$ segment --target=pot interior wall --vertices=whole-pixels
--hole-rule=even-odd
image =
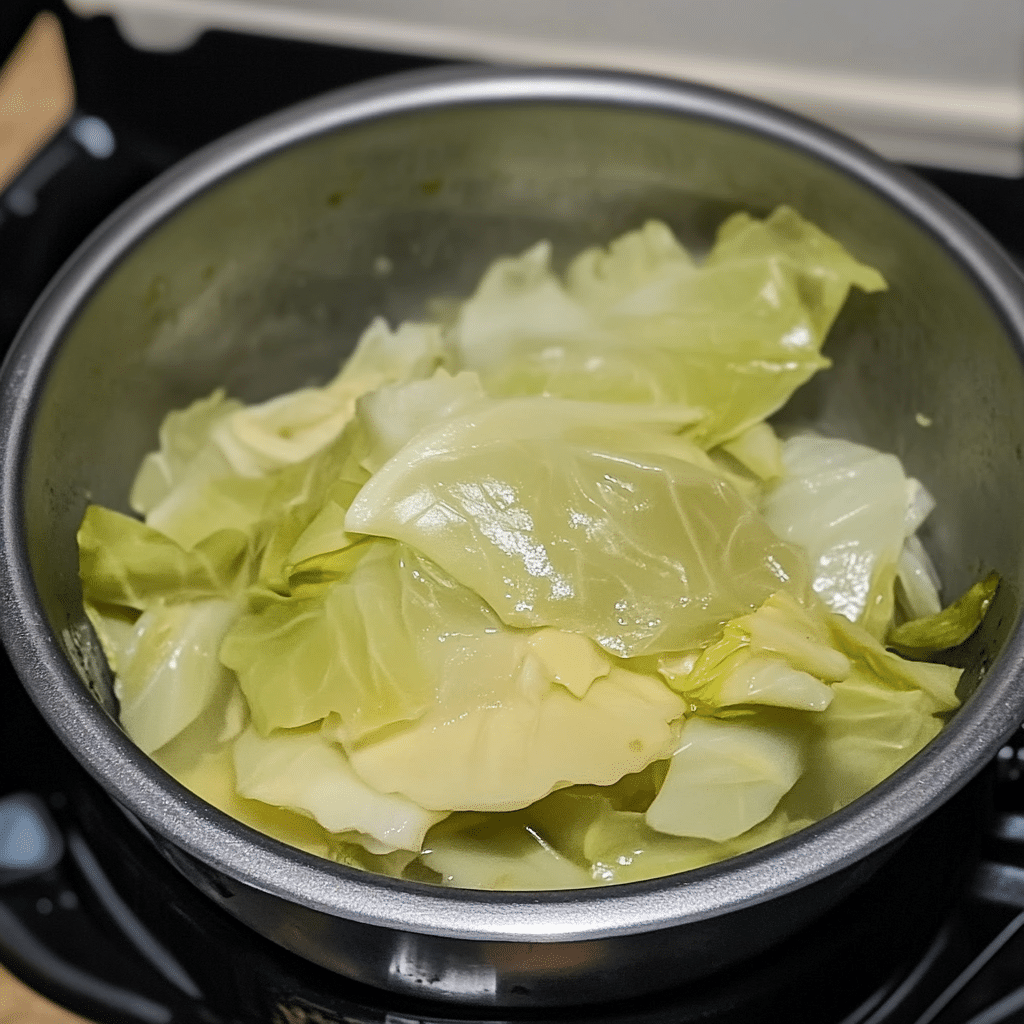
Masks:
[[[422,315],[433,298],[467,294],[489,261],[549,237],[559,264],[584,245],[602,243],[650,217],[662,218],[697,252],[707,247],[721,219],[738,208],[762,215],[783,202],[792,205],[885,274],[891,289],[882,295],[853,294],[826,346],[836,366],[804,388],[782,418],[893,450],[940,503],[924,535],[950,595],[993,567],[1005,576],[999,629],[975,645],[972,677],[991,657],[1016,615],[1022,549],[1017,511],[1024,503],[1024,386],[1018,358],[1001,324],[955,258],[879,194],[798,151],[746,131],[630,109],[528,104],[454,109],[372,122],[294,146],[208,190],[151,233],[116,265],[71,326],[45,386],[27,463],[25,500],[31,561],[50,622],[106,707],[113,705],[81,612],[74,533],[88,500],[124,509],[132,475],[145,452],[155,447],[162,415],[220,387],[249,401],[329,378],[372,316],[382,315],[392,323]]]

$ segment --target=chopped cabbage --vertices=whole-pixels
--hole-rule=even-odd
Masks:
[[[508,626],[551,626],[588,635],[612,654],[629,658],[699,644],[722,622],[754,607],[779,589],[801,589],[805,573],[802,553],[779,541],[753,506],[692,444],[645,426],[639,412],[624,414],[602,404],[535,398],[488,400],[473,411],[421,432],[385,464],[360,491],[349,510],[345,525],[350,531],[397,538],[420,551],[486,600]]]
[[[887,639],[888,646],[907,657],[923,657],[958,646],[969,638],[978,628],[994,596],[999,584],[998,574],[991,573],[982,580],[976,583],[946,608],[927,615],[904,622],[890,630]]]
[[[319,733],[279,732],[265,738],[251,727],[238,737],[233,746],[236,787],[239,796],[310,815],[331,834],[355,833],[372,854],[389,853],[399,849],[419,852],[428,829],[446,816],[425,810],[401,796],[381,793],[365,783],[353,770],[342,748]]]
[[[962,642],[981,622],[998,580],[990,576],[943,612],[934,568],[915,534],[934,502],[893,456],[844,440],[802,435],[780,440],[766,418],[828,361],[820,349],[851,288],[879,292],[883,279],[790,209],[760,220],[739,213],[724,224],[707,258],[698,262],[659,221],[578,255],[559,276],[547,242],[496,263],[444,323],[370,324],[334,380],[247,406],[219,390],[164,418],[156,450],[141,462],[129,504],[145,520],[90,506],[78,534],[85,610],[108,659],[125,731],[183,784],[225,812],[291,845],[353,867],[459,887],[542,890],[617,883],[700,867],[780,839],[856,799],[921,750],[958,706],[959,670],[914,659]]]
[[[802,435],[784,442],[782,458],[786,472],[769,491],[763,505],[764,516],[777,535],[803,547],[810,556],[813,574],[813,589],[829,609],[869,628],[881,639],[893,614],[895,569],[907,535],[908,514],[920,485],[906,477],[899,459],[853,442]]]
[[[645,814],[647,824],[660,833],[719,841],[735,838],[766,819],[802,774],[803,762],[800,739],[750,720],[722,721],[695,716],[685,721],[664,782]]]
[[[589,250],[572,263],[567,287],[550,270],[551,247],[541,243],[517,259],[499,260],[484,277],[475,295],[463,306],[454,337],[462,366],[479,371],[488,394],[552,396],[654,404],[677,402],[706,408],[707,414],[695,433],[707,448],[738,435],[780,408],[798,386],[829,363],[819,351],[851,285],[870,292],[886,287],[878,272],[855,261],[834,241],[786,207],[762,222],[738,213],[722,226],[716,243],[702,266],[696,267],[660,224],[652,224],[615,242],[607,253]]]

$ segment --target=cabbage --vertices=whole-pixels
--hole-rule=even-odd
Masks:
[[[536,891],[580,888],[592,884],[591,876],[584,868],[562,856],[529,832],[524,831],[517,835],[518,842],[497,847],[491,835],[477,841],[462,837],[434,843],[421,855],[420,860],[428,868],[436,872],[443,883],[463,888],[514,891]]]
[[[217,655],[223,637],[240,611],[236,602],[222,599],[209,599],[170,605],[154,604],[140,615],[130,636],[117,652],[117,682],[115,692],[120,704],[120,721],[126,732],[143,751],[151,753],[166,744],[207,710],[219,697],[225,698],[234,682]]]
[[[269,488],[260,524],[263,544],[258,574],[259,584],[282,594],[289,594],[291,575],[310,560],[343,551],[357,543],[360,538],[349,534],[344,527],[344,516],[351,502],[369,475],[359,464],[366,450],[366,439],[358,423],[353,422],[334,440],[305,461],[284,468],[266,479]]]
[[[239,820],[310,853],[369,870],[467,888],[554,889],[630,881],[706,865],[779,839],[859,797],[921,750],[958,706],[959,669],[913,660],[962,642],[982,620],[998,580],[991,576],[942,611],[935,570],[915,534],[934,502],[895,457],[848,441],[804,435],[780,440],[766,418],[828,361],[820,349],[851,288],[878,292],[883,279],[790,209],[760,220],[739,213],[724,224],[707,258],[697,262],[660,221],[579,254],[559,276],[547,242],[491,265],[474,293],[438,323],[370,324],[334,379],[247,406],[219,390],[167,416],[133,483],[129,504],[145,521],[91,505],[78,531],[84,607],[108,659],[125,731],[184,785]]]
[[[368,480],[350,507],[345,526],[351,531],[395,538],[415,547],[484,599],[509,626],[546,626],[586,635],[614,654],[625,658],[697,645],[729,619],[758,605],[779,588],[800,589],[805,573],[802,554],[778,540],[733,484],[691,445],[643,423],[651,414],[592,403],[528,398],[485,401],[475,410],[421,432]]]
[[[291,495],[281,495],[277,471],[305,463],[331,445],[354,416],[359,396],[387,384],[418,377],[438,366],[444,349],[437,326],[407,323],[394,333],[380,318],[369,326],[335,379],[321,388],[305,388],[249,407],[226,397],[220,389],[183,411],[170,413],[160,429],[160,450],[145,457],[132,488],[131,507],[146,516],[146,522],[189,548],[215,531],[229,527],[251,532],[262,522],[268,503],[277,515],[282,503],[291,504]]]
[[[223,389],[217,389],[209,397],[198,400],[184,410],[173,410],[164,418],[159,431],[160,449],[146,455],[136,475],[130,495],[131,508],[142,514],[148,514],[165,499],[189,474],[204,475],[197,461],[203,453],[217,424],[235,412],[245,408],[242,402],[227,398]]]
[[[999,585],[998,574],[991,573],[982,580],[976,583],[946,608],[925,616],[904,622],[890,630],[886,642],[888,646],[906,657],[923,657],[958,646],[967,640],[979,627]]]
[[[666,835],[647,826],[642,813],[628,811],[610,811],[591,825],[586,838],[587,854],[593,865],[592,872],[595,880],[606,884],[635,881],[706,866],[774,842],[811,824],[813,819],[791,817],[783,811],[778,811],[763,822],[734,839],[721,842]]]
[[[739,836],[767,818],[804,771],[800,739],[748,719],[727,722],[693,716],[684,723],[665,780],[644,818],[650,827],[663,834],[721,841]]]
[[[674,736],[670,723],[684,712],[683,702],[654,677],[617,668],[592,681],[581,699],[555,681],[543,659],[513,650],[505,665],[519,664],[518,671],[475,684],[476,693],[451,692],[418,721],[402,729],[391,731],[375,741],[349,746],[349,755],[356,772],[378,790],[401,793],[425,807],[438,809],[500,811],[526,806],[562,785],[584,782],[607,786],[669,754]]]
[[[431,705],[449,659],[469,657],[454,649],[451,637],[478,637],[486,644],[499,624],[491,611],[473,594],[437,573],[414,552],[394,543],[381,540],[362,544],[352,555],[350,573],[336,580],[302,585],[286,596],[256,590],[247,611],[230,630],[220,650],[221,661],[236,673],[258,729],[266,735],[275,729],[300,727],[336,714],[344,737],[356,739],[389,725],[421,717]]]
[[[400,796],[380,793],[367,786],[352,770],[342,748],[318,733],[284,732],[263,737],[251,727],[234,742],[234,762],[237,792],[242,797],[297,811],[312,817],[329,832],[336,834],[355,833],[354,838],[373,853],[387,853],[400,849],[419,851],[428,828],[446,815],[426,811]]]
[[[185,601],[229,594],[238,588],[246,573],[252,554],[248,538],[240,531],[224,530],[211,534],[191,550],[186,550],[165,535],[125,515],[94,505],[87,509],[77,535],[84,599],[87,605],[114,605],[141,611],[158,601]]]
[[[894,613],[894,581],[906,538],[917,526],[909,519],[920,484],[907,478],[897,457],[848,441],[801,434],[783,444],[784,475],[768,493],[761,507],[768,523],[779,536],[806,549],[811,559],[814,591],[831,610],[863,624],[879,639],[885,634]]]
[[[442,347],[438,330],[430,325],[408,324],[393,333],[382,319],[374,321],[360,339],[352,355],[332,382],[321,388],[304,388],[278,397],[258,405],[238,409],[216,423],[212,432],[213,439],[236,472],[242,477],[259,477],[283,467],[304,461],[330,444],[353,417],[358,397],[389,383],[415,377],[440,362]]]
[[[708,409],[695,435],[707,447],[736,436],[781,407],[795,389],[828,363],[819,349],[851,286],[874,292],[886,286],[877,272],[856,262],[840,246],[791,210],[783,207],[763,222],[738,213],[721,227],[717,243],[698,269],[658,222],[618,240],[607,253],[590,250],[572,263],[566,288],[550,270],[550,247],[541,244],[517,259],[499,260],[486,274],[474,296],[464,304],[454,334],[461,365],[478,371],[489,395],[539,394],[582,399],[651,403],[678,402]]]
[[[658,669],[672,687],[690,699],[715,708],[753,704],[816,711],[824,710],[833,698],[829,683],[846,678],[851,670],[850,660],[836,648],[821,610],[813,605],[809,610],[784,593],[774,595],[754,612],[725,624],[720,638],[692,658],[662,657]]]

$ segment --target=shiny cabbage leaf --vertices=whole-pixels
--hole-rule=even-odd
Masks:
[[[289,595],[258,591],[248,612],[233,626],[221,649],[221,660],[237,674],[257,727],[265,735],[278,728],[293,728],[338,715],[344,737],[354,739],[394,723],[418,718],[432,705],[446,660],[461,656],[451,638],[493,632],[500,624],[478,597],[434,571],[411,550],[392,542],[374,541],[352,552],[350,572],[338,580],[298,587]]]
[[[773,594],[758,610],[727,623],[720,638],[692,657],[663,657],[659,662],[659,670],[672,687],[693,700],[714,708],[748,704],[784,707],[821,712],[833,698],[828,683],[845,678],[851,670],[849,659],[836,649],[824,615],[816,604],[806,608],[786,593]]]
[[[419,434],[376,473],[354,499],[345,522],[348,530],[395,538],[415,547],[484,599],[509,626],[550,626],[587,635],[613,654],[624,657],[683,649],[704,642],[727,620],[754,608],[779,589],[801,590],[806,572],[804,554],[779,540],[729,479],[695,446],[655,425],[660,414],[671,425],[672,411],[536,398],[489,401],[474,411]]]
[[[886,645],[905,657],[922,658],[953,648],[965,642],[980,626],[999,586],[1000,578],[997,573],[989,573],[984,579],[977,582],[947,607],[934,614],[905,622],[891,629],[886,639]]]
[[[351,838],[365,846],[372,853],[381,854],[400,849],[415,851],[420,850],[426,830],[442,819],[445,815],[426,811],[401,796],[380,793],[368,786],[354,773],[342,748],[318,732],[277,732],[265,737],[250,726],[234,743],[234,762],[237,792],[243,797],[310,815],[330,833],[355,833]]]
[[[731,439],[777,410],[800,384],[829,363],[819,351],[851,285],[872,292],[886,286],[877,272],[856,262],[835,242],[788,208],[781,208],[762,222],[740,213],[725,223],[707,260],[696,270],[663,225],[651,225],[618,241],[607,254],[591,251],[576,259],[567,290],[550,269],[550,246],[538,245],[517,259],[498,260],[462,309],[455,331],[455,346],[465,368],[478,370],[488,393],[496,395],[543,395],[625,402],[677,402],[704,407],[709,413],[693,433],[705,447]]]
[[[667,834],[720,842],[737,837],[769,817],[803,772],[803,743],[798,733],[763,724],[755,718],[727,721],[692,716],[684,722],[663,784],[644,817],[652,829]]]
[[[188,551],[160,532],[133,518],[96,505],[89,505],[77,534],[84,601],[88,604],[121,606],[141,611],[157,602],[179,602],[231,594],[247,585],[253,556],[250,539],[241,531],[230,529],[216,531]]]
[[[436,706],[417,721],[365,743],[348,747],[354,769],[378,790],[402,793],[422,805],[438,809],[504,811],[526,806],[561,785],[579,783],[609,785],[667,755],[673,736],[670,723],[682,714],[683,702],[656,678],[615,667],[590,683],[581,699],[553,679],[550,662],[522,650],[526,639],[509,634],[488,646],[494,649],[490,675],[481,680],[475,673],[465,673],[462,687],[447,685]]]
[[[117,652],[115,687],[121,724],[134,742],[147,754],[162,747],[203,714],[217,699],[226,699],[234,684],[231,675],[220,662],[217,655],[222,639],[241,610],[237,600],[207,599],[167,605],[154,603],[136,619],[131,635]]]
[[[814,591],[829,609],[865,626],[877,638],[884,636],[894,613],[894,580],[906,537],[917,525],[907,520],[920,484],[906,477],[899,459],[866,446],[840,439],[803,435],[790,438],[783,445],[784,475],[767,494],[761,508],[769,525],[781,537],[806,549],[810,558]]]

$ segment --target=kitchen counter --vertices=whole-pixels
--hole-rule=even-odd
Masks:
[[[0,966],[0,1024],[88,1024],[82,1018],[63,1009],[33,992],[7,972],[4,968]]]

